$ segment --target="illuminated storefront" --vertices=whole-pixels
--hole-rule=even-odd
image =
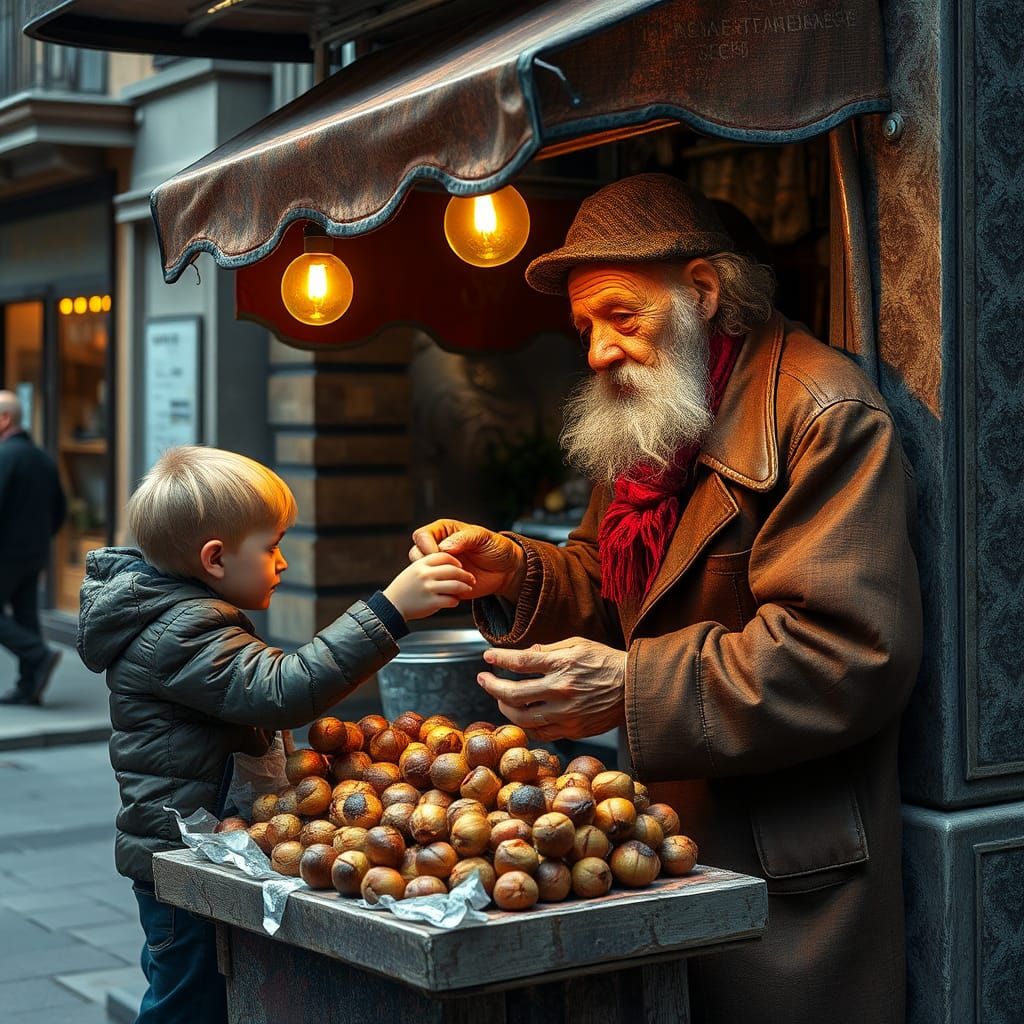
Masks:
[[[114,462],[112,405],[114,352],[111,260],[112,182],[100,181],[42,194],[0,208],[0,333],[2,386],[16,392],[23,402],[26,430],[55,458],[68,501],[68,517],[56,540],[44,603],[59,611],[76,615],[86,552],[111,542]]]

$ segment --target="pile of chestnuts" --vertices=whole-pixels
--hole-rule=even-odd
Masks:
[[[422,716],[410,710],[391,722],[372,714],[355,723],[322,717],[309,727],[309,748],[294,751],[286,760],[287,788],[255,798],[249,820],[226,818],[217,831],[245,829],[281,874],[301,877],[312,888],[329,889],[374,903],[385,893],[398,899],[446,892],[475,870],[499,909],[524,911],[537,903],[603,896],[614,886],[644,888],[661,875],[685,875],[693,869],[698,853],[695,843],[680,832],[679,814],[665,803],[650,803],[647,788],[623,771],[609,771],[594,756],[577,757],[563,768],[558,757],[545,749],[528,749],[528,735],[516,725],[475,722],[463,729],[445,715]]]

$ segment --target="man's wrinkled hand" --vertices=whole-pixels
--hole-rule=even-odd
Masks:
[[[626,652],[580,637],[573,637],[554,644],[537,645],[522,651],[493,648],[484,652],[484,660],[495,668],[540,676],[532,679],[514,680],[501,679],[490,672],[479,673],[478,682],[498,702],[501,712],[511,721],[543,740],[576,739],[596,735],[623,724]]]
[[[466,571],[474,576],[475,582],[469,597],[475,600],[495,593],[512,601],[517,600],[525,573],[525,554],[518,544],[507,537],[483,527],[449,519],[440,519],[418,529],[412,534],[413,546],[409,553],[410,562],[414,562],[434,553],[441,552],[454,556]]]

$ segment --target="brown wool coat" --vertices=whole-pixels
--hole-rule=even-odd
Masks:
[[[777,314],[744,342],[714,427],[695,468],[695,483],[658,576],[642,602],[615,607],[600,599],[596,531],[610,498],[607,487],[597,489],[583,522],[564,549],[519,537],[527,553],[527,578],[512,620],[493,600],[477,603],[477,622],[493,644],[520,647],[580,635],[628,650],[625,709],[629,753],[637,776],[651,785],[652,797],[675,805],[704,862],[767,878],[770,897],[768,936],[742,950],[702,958],[691,967],[691,990],[702,1019],[722,1024],[897,1024],[904,1016],[903,906],[900,876],[900,806],[896,755],[899,718],[915,678],[922,641],[918,577],[912,549],[913,481],[882,396],[847,357],[820,343]]]

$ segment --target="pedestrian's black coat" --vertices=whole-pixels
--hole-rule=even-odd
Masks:
[[[22,431],[12,435],[0,444],[0,571],[12,565],[42,567],[47,563],[51,538],[63,522],[66,512],[66,504],[56,465],[49,455],[33,443],[28,434]]]

